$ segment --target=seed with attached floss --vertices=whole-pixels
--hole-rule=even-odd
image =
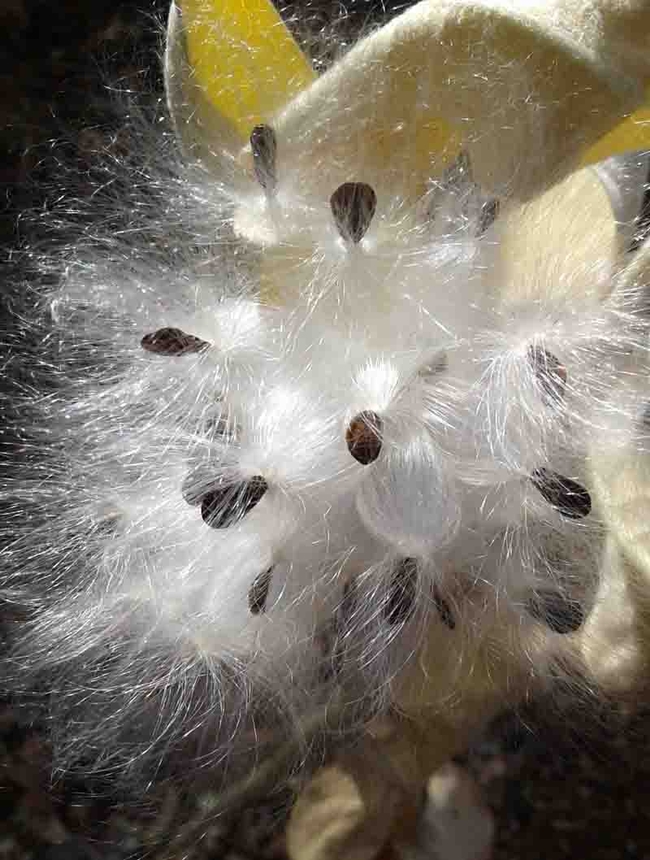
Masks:
[[[388,589],[388,596],[383,611],[386,621],[392,626],[405,623],[413,613],[416,594],[418,571],[417,561],[413,558],[404,558],[397,565],[391,577]]]
[[[473,187],[475,184],[469,154],[466,150],[462,149],[456,158],[445,170],[441,179],[441,185],[447,189],[457,191],[463,187]]]
[[[367,465],[376,460],[380,453],[382,445],[381,431],[383,422],[380,416],[373,411],[363,411],[355,416],[348,426],[346,433],[346,441],[348,449],[353,458],[363,465]]]
[[[577,631],[583,624],[585,616],[583,607],[577,600],[569,598],[558,592],[549,591],[537,594],[527,602],[526,607],[529,614],[537,621],[544,624],[558,634],[566,634]]]
[[[195,336],[187,334],[178,328],[166,327],[145,335],[141,340],[141,347],[149,352],[170,356],[176,356],[200,352],[210,347],[209,343]]]
[[[277,182],[276,167],[277,139],[274,131],[269,125],[261,124],[254,127],[250,137],[250,143],[253,156],[253,163],[256,176],[258,181],[263,188],[270,193],[274,192]]]
[[[336,615],[339,628],[344,633],[346,629],[350,624],[357,610],[358,596],[358,584],[356,579],[351,579],[344,584],[341,602],[338,607]]]
[[[256,615],[265,612],[269,592],[272,578],[273,566],[271,566],[256,577],[248,593],[248,604],[251,614]]]
[[[484,234],[495,221],[499,214],[500,204],[497,198],[491,198],[482,204],[478,218],[477,231],[477,235],[480,236]]]
[[[183,498],[188,505],[197,506],[202,503],[204,496],[215,486],[215,479],[214,470],[205,465],[201,465],[188,473],[181,486],[181,491]]]
[[[331,209],[337,228],[343,239],[356,243],[360,242],[366,233],[371,223],[375,213],[377,201],[375,192],[371,186],[365,183],[357,182],[346,182],[339,186],[330,198]]]
[[[537,380],[546,398],[552,402],[556,402],[562,399],[565,393],[567,377],[567,371],[557,357],[543,347],[531,345],[528,350],[528,359],[533,368]]]
[[[335,638],[331,650],[331,658],[327,670],[335,676],[340,674],[343,668],[346,655],[346,641],[351,629],[354,618],[358,610],[358,583],[356,579],[351,579],[344,584],[341,601],[335,612],[333,626]]]
[[[228,527],[236,523],[240,520],[259,503],[268,488],[266,480],[260,476],[255,476],[247,480],[215,486],[204,494],[201,503],[201,514],[204,522],[212,528],[219,529]]]
[[[558,510],[562,516],[572,519],[578,519],[586,517],[591,512],[591,498],[587,489],[573,479],[563,476],[544,467],[539,467],[533,471],[530,477],[533,484],[548,503]]]
[[[434,588],[432,598],[441,620],[450,630],[454,630],[456,626],[456,622],[453,613],[449,604],[442,596],[437,588]]]
[[[418,376],[426,381],[430,381],[447,370],[448,366],[448,359],[446,351],[440,351],[432,357],[430,361],[418,369]]]

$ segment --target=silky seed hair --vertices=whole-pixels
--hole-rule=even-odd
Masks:
[[[23,250],[37,285],[23,292],[11,345],[13,446],[4,461],[2,595],[12,612],[4,674],[7,689],[31,702],[49,722],[57,768],[80,768],[134,786],[146,786],[181,760],[183,770],[221,766],[229,776],[249,752],[254,761],[263,738],[292,737],[305,753],[304,725],[321,711],[336,721],[340,740],[362,731],[369,718],[402,709],[411,672],[433,652],[431,701],[453,713],[461,689],[471,690],[479,652],[488,672],[505,663],[511,676],[550,680],[574,653],[564,643],[580,630],[597,600],[605,535],[589,482],[589,452],[628,444],[649,391],[638,368],[645,362],[647,327],[634,290],[618,290],[617,270],[596,259],[587,274],[594,291],[572,289],[574,273],[562,271],[562,249],[548,247],[549,262],[511,284],[498,261],[510,229],[537,210],[502,193],[490,196],[474,180],[467,148],[444,166],[431,158],[431,176],[416,200],[394,181],[395,164],[372,185],[361,175],[322,192],[315,162],[308,183],[282,152],[286,142],[270,115],[249,131],[249,170],[243,175],[225,155],[218,175],[176,148],[172,135],[142,122],[125,156],[109,158],[94,193],[86,202],[63,195],[47,215],[47,230],[60,236],[56,248],[39,242]],[[345,105],[324,105],[323,124],[345,121]],[[534,225],[537,238],[545,236],[547,211]]]

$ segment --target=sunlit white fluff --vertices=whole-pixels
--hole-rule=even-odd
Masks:
[[[562,638],[530,604],[549,591],[590,611],[597,589],[603,535],[596,509],[570,516],[541,493],[535,474],[566,476],[586,486],[585,458],[591,447],[625,442],[646,384],[635,375],[633,396],[626,395],[630,365],[639,368],[648,336],[632,295],[604,294],[616,281],[616,271],[597,258],[587,275],[600,287],[597,295],[562,286],[571,276],[558,263],[556,282],[509,283],[499,262],[506,227],[519,217],[521,205],[504,197],[495,223],[482,224],[486,199],[472,181],[466,157],[446,173],[433,163],[430,189],[415,203],[395,192],[395,177],[374,187],[378,205],[362,239],[352,243],[340,233],[327,198],[320,198],[284,160],[273,197],[253,177],[221,184],[171,154],[138,178],[141,211],[116,198],[121,229],[88,228],[56,258],[44,256],[40,265],[60,271],[60,282],[24,323],[53,387],[27,391],[21,419],[29,443],[7,490],[9,544],[3,559],[4,598],[21,609],[7,675],[21,692],[53,690],[47,702],[55,727],[62,764],[80,763],[99,772],[152,773],[180,754],[213,764],[241,746],[255,747],[258,729],[285,722],[295,728],[310,710],[335,702],[350,705],[341,724],[354,729],[376,710],[396,707],[400,673],[417,658],[422,638],[437,636],[447,680],[439,701],[453,698],[454,683],[475,671],[467,653],[490,634],[495,616],[514,636],[509,661],[541,676],[563,647]],[[260,478],[268,488],[246,515],[221,528],[211,527],[202,515],[201,500],[213,487]],[[380,452],[366,464],[353,457],[346,434],[355,417],[368,411],[380,417]],[[162,328],[180,329],[209,345],[198,352],[171,356],[143,350],[140,339]],[[109,208],[100,193],[91,206]],[[534,362],[546,355],[552,370]]]

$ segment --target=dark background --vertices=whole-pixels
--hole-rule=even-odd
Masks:
[[[0,258],[2,262],[2,331],[11,332],[10,298],[16,287],[15,251],[33,239],[30,231],[42,230],[43,220],[31,216],[45,210],[53,194],[68,180],[83,196],[86,176],[101,149],[116,145],[121,121],[113,90],[132,90],[153,101],[160,96],[161,23],[166,15],[167,0],[116,3],[109,0],[0,0]],[[510,715],[499,721],[463,761],[482,784],[499,823],[495,860],[650,860],[650,802],[645,799],[650,785],[650,722],[642,709],[628,706],[624,714],[584,708],[552,709],[542,702],[518,716]],[[83,784],[49,786],[47,738],[21,720],[16,710],[8,704],[0,710],[0,857],[4,860],[115,860],[147,854],[155,858],[284,858],[282,828],[289,792],[252,801],[234,816],[207,824],[199,823],[211,804],[210,792],[187,798],[168,787],[146,813],[132,804],[121,806],[94,797]],[[334,32],[347,41],[369,20],[397,11],[403,3],[386,9],[380,2],[351,2],[346,20],[339,20],[339,3],[323,0],[304,6],[294,2],[288,14],[301,14],[305,33]]]

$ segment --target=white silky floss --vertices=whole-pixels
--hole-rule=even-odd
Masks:
[[[498,611],[503,624],[548,640],[549,654],[582,625],[597,592],[603,533],[587,487],[585,460],[590,447],[628,441],[643,383],[637,374],[624,395],[631,356],[645,356],[648,329],[631,296],[616,293],[616,272],[597,259],[575,277],[593,278],[594,291],[581,294],[559,264],[513,270],[502,264],[517,222],[535,206],[487,197],[474,180],[466,152],[444,169],[432,162],[432,178],[418,199],[400,192],[394,169],[385,184],[353,178],[322,195],[319,163],[310,165],[314,188],[305,179],[305,163],[284,157],[281,127],[260,126],[251,137],[254,170],[229,184],[175,161],[158,176],[153,168],[140,191],[166,203],[115,236],[86,236],[65,255],[61,285],[50,298],[53,322],[26,323],[61,343],[56,359],[48,359],[57,388],[28,399],[27,410],[50,459],[30,450],[21,492],[40,508],[36,527],[20,520],[20,492],[11,524],[18,532],[3,573],[5,594],[29,608],[10,663],[14,683],[24,690],[49,680],[59,699],[50,705],[59,720],[74,720],[78,734],[60,739],[62,761],[133,774],[150,760],[154,769],[193,736],[203,761],[220,761],[279,713],[297,732],[308,705],[348,701],[360,725],[376,709],[395,707],[391,684],[402,668],[418,658],[419,641],[433,624],[461,667],[463,637],[479,639]],[[508,658],[529,665],[524,644]],[[81,369],[72,362],[79,349],[86,357]]]

